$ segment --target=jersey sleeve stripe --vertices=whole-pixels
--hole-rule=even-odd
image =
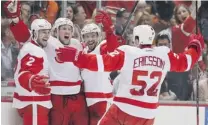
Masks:
[[[96,55],[98,66],[98,71],[104,71],[104,68],[102,56]]]
[[[187,62],[188,66],[187,64],[187,68],[186,71],[189,71],[191,67],[192,61],[192,60],[191,56],[186,54]]]

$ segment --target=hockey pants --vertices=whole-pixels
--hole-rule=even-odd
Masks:
[[[50,112],[50,125],[88,125],[89,123],[89,118],[88,111],[84,94],[82,93],[78,93],[80,94],[70,95],[56,95],[52,94],[51,97],[51,99],[53,106]]]
[[[154,121],[154,119],[146,119],[133,116],[130,115],[126,113],[121,110],[120,110],[114,103],[104,115],[102,119],[100,120],[98,125],[153,125]]]
[[[23,125],[49,125],[48,122],[49,117],[48,119],[48,117],[49,109],[46,108],[42,106],[35,104],[31,105],[29,105],[21,109],[18,109],[18,111],[20,115],[23,119]]]

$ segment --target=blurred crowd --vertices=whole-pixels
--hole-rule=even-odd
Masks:
[[[154,2],[150,1],[147,2],[141,1],[133,14],[131,12],[136,1],[98,1],[100,2],[92,1],[56,1],[53,0],[49,1],[21,1],[21,18],[29,28],[32,21],[37,18],[43,18],[48,20],[52,25],[58,17],[66,17],[73,21],[75,30],[73,37],[81,41],[82,41],[81,30],[85,24],[94,22],[94,18],[98,10],[103,10],[110,14],[114,23],[115,31],[116,35],[123,36],[126,42],[121,44],[127,44],[135,47],[138,44],[133,42],[133,27],[143,24],[151,25],[155,30],[157,35],[156,36],[154,44],[156,46],[166,46],[172,49],[176,53],[182,53],[186,48],[189,35],[196,32],[201,33],[204,37],[206,45],[208,44],[208,1],[203,1],[198,3],[198,7],[196,6],[196,2],[188,1],[158,1]],[[204,50],[203,54],[199,60],[198,64],[193,70],[183,73],[169,72],[162,86],[160,97],[161,100],[196,100],[196,84],[198,78],[199,88],[199,99],[202,101],[208,101],[208,50],[207,46]],[[21,46],[14,38],[9,28],[9,21],[5,18],[3,10],[1,13],[1,77],[1,81],[10,81],[13,79],[17,55]],[[111,73],[109,77],[114,83],[118,82],[119,71]],[[123,31],[131,14],[133,15],[124,34]],[[105,39],[105,33],[101,36]],[[196,8],[198,8],[197,14],[196,12]]]

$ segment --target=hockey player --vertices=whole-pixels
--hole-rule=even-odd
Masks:
[[[78,40],[71,38],[74,30],[73,23],[69,19],[65,18],[58,18],[55,22],[53,28],[55,32],[55,38],[51,35],[48,40],[48,45],[44,49],[48,58],[49,64],[49,80],[52,96],[51,94],[51,99],[53,107],[50,112],[50,125],[67,125],[71,124],[80,125],[88,125],[88,114],[87,110],[86,101],[84,95],[80,90],[81,86],[81,79],[80,72],[79,68],[74,65],[73,63],[69,62],[63,62],[57,59],[57,54],[61,49],[60,48],[67,46],[73,46],[79,50],[83,49],[81,44]],[[30,34],[28,29],[22,21],[14,20],[15,22],[12,23],[10,28],[13,33],[16,40],[20,42],[26,42],[30,38]],[[11,18],[13,18],[15,14],[16,16],[15,18],[19,16],[15,11],[11,12],[10,11],[11,4],[4,4],[4,10],[7,12],[6,15],[12,15]],[[9,3],[14,4],[10,1]],[[18,31],[21,30],[21,32]]]
[[[100,55],[85,54],[80,52],[73,48],[65,48],[65,55],[63,52],[61,58],[65,60],[62,61],[74,61],[74,64],[81,68],[86,68],[95,71],[105,71],[120,70],[120,81],[118,91],[113,99],[113,103],[109,109],[99,123],[101,125],[118,125],[122,124],[129,125],[153,125],[157,110],[158,106],[158,101],[161,84],[164,79],[166,75],[167,71],[171,71],[182,72],[190,70],[197,61],[204,47],[204,42],[202,36],[192,35],[189,42],[188,46],[188,50],[183,53],[177,54],[173,53],[170,49],[164,46],[158,47],[152,47],[153,40],[155,36],[155,31],[151,26],[145,25],[141,25],[134,28],[134,41],[138,40],[140,44],[140,48],[133,47],[127,46],[122,46],[118,48],[115,52],[105,55],[100,56]],[[100,64],[104,63],[104,65]]]
[[[14,77],[15,82],[16,86],[14,94],[13,103],[13,107],[18,109],[19,114],[23,119],[23,125],[48,125],[48,116],[49,110],[52,106],[50,98],[50,93],[51,89],[49,87],[48,78],[49,74],[48,69],[48,60],[46,54],[43,49],[43,48],[47,46],[47,41],[50,35],[51,25],[47,20],[41,19],[36,19],[31,25],[32,34],[32,38],[29,42],[25,43],[19,53],[17,60],[18,61]],[[17,25],[13,22],[18,22],[23,23],[23,21],[19,21],[18,17],[20,13],[20,4],[10,2],[3,4],[6,6],[13,6],[15,11],[12,12],[8,10],[4,10],[8,19],[12,22],[12,26],[19,27],[19,25]],[[29,36],[29,31],[28,34]]]
[[[113,96],[112,91],[112,86],[109,79],[109,72],[98,72],[90,71],[86,69],[85,69],[81,71],[81,75],[84,81],[84,88],[87,104],[89,110],[90,118],[90,125],[97,125],[98,122],[106,111],[107,107],[109,107],[111,101]],[[81,34],[83,39],[86,46],[84,49],[84,53],[99,54],[97,55],[106,54],[109,52],[113,52],[118,46],[117,36],[114,35],[112,26],[113,26],[112,22],[110,18],[105,12],[101,11],[99,12],[101,13],[96,16],[96,21],[103,24],[105,33],[106,33],[106,40],[100,42],[101,40],[101,31],[97,24],[92,23],[90,24],[86,24],[81,31]]]
[[[18,61],[17,68],[15,72],[15,78],[14,76],[16,86],[14,94],[13,103],[13,107],[17,108],[19,113],[23,118],[23,124],[26,125],[48,125],[48,117],[49,109],[52,107],[50,95],[50,90],[48,81],[49,71],[48,73],[49,67],[48,60],[46,54],[42,48],[46,47],[50,34],[51,24],[47,21],[44,19],[35,19],[31,25],[32,35],[32,40],[29,42],[25,43],[20,51],[20,52],[17,59]]]
[[[73,24],[70,19],[64,18],[58,18],[55,22],[53,28],[55,31],[55,36],[57,39],[57,41],[50,41],[50,43],[45,49],[46,52],[49,59],[48,59],[51,65],[50,70],[50,76],[51,90],[52,96],[51,96],[53,106],[50,113],[51,123],[49,124],[54,125],[67,125],[71,124],[80,125],[88,125],[88,112],[85,98],[84,94],[81,90],[81,86],[82,82],[81,80],[80,69],[70,62],[63,62],[58,59],[56,55],[60,55],[59,54],[62,49],[58,49],[67,46],[72,46],[78,49],[78,50],[82,50],[83,49],[81,44],[78,40],[71,38],[74,30]]]

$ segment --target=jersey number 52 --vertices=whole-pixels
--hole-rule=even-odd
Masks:
[[[134,70],[133,73],[132,84],[138,86],[140,86],[143,87],[139,90],[134,89],[136,88],[130,89],[130,93],[133,95],[141,96],[145,94],[145,89],[147,86],[147,85],[146,81],[142,80],[139,80],[139,79],[141,76],[146,77],[144,76],[149,77],[148,74],[149,72],[148,71],[140,70]],[[146,78],[149,79],[153,79],[158,78],[158,80],[154,83],[152,85],[146,92],[147,95],[150,96],[157,96],[157,91],[158,91],[157,87],[159,84],[161,79],[162,73],[163,72],[158,71],[154,71],[150,73],[150,78]]]

